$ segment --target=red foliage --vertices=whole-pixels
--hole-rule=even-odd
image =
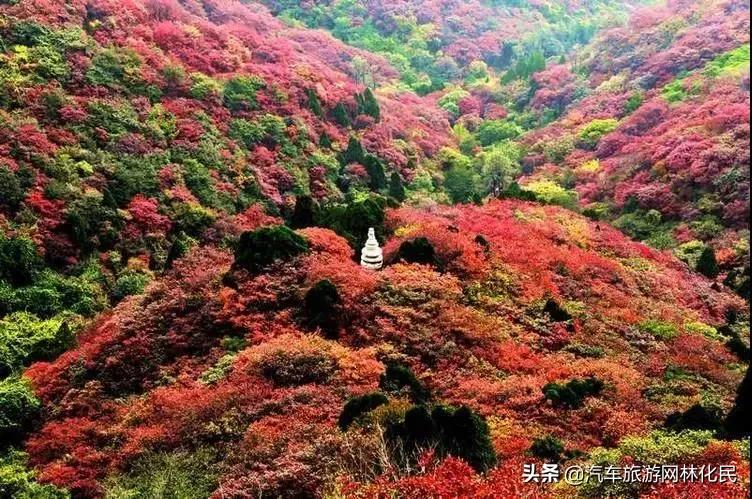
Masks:
[[[480,498],[507,497],[543,498],[548,496],[537,483],[524,484],[521,479],[523,459],[508,460],[485,477],[480,476],[468,465],[460,460],[450,457],[443,460],[430,462],[420,470],[420,474],[394,480],[384,479],[377,480],[374,484],[363,486],[353,483],[344,483],[343,488],[343,496],[348,497],[437,497],[441,498],[456,497]]]
[[[570,104],[571,77],[563,66],[554,66],[533,76],[539,87],[532,103],[538,107],[564,103],[570,106],[562,118],[543,129],[534,131],[523,140],[530,144],[544,144],[554,138],[578,134],[583,126],[595,119],[613,118],[620,119],[617,129],[599,139],[595,155],[600,161],[600,170],[591,174],[578,174],[573,178],[583,206],[596,202],[609,204],[617,218],[626,203],[634,201],[643,210],[655,209],[662,214],[664,221],[699,222],[708,218],[708,208],[700,206],[704,200],[713,199],[718,203],[711,214],[725,229],[714,235],[691,234],[683,224],[678,224],[673,236],[682,243],[689,238],[706,239],[718,251],[731,251],[749,224],[749,183],[726,180],[749,177],[749,89],[744,87],[745,75],[708,76],[702,69],[707,62],[723,53],[749,42],[748,4],[741,2],[717,2],[705,9],[692,2],[675,0],[665,8],[652,7],[636,11],[628,26],[605,30],[592,45],[594,52],[586,63],[591,92],[588,97]],[[534,157],[525,158],[525,166],[534,167],[533,175],[563,179],[561,165],[575,170],[585,160],[576,149],[556,167],[543,171]],[[664,85],[678,80],[687,95],[668,103]],[[635,110],[628,110],[627,105],[638,93],[642,102]],[[633,84],[629,87],[619,82],[625,78]],[[739,269],[746,264],[737,262]]]
[[[552,108],[560,111],[574,100],[578,86],[576,77],[566,65],[554,65],[534,74],[533,79],[537,88],[531,105],[535,108]]]
[[[22,1],[2,4],[3,17],[86,29],[88,48],[64,54],[72,76],[58,87],[29,85],[28,108],[0,115],[0,162],[14,172],[31,167],[35,174],[17,213],[0,214],[3,226],[32,217],[28,230],[49,259],[73,265],[80,251],[69,237],[73,206],[54,169],[89,147],[93,165],[79,164],[81,191],[110,189],[112,183],[139,185],[124,199],[102,204],[123,226],[118,243],[134,243],[133,254],[192,220],[179,209],[201,205],[213,222],[199,246],[137,296],[130,297],[85,327],[74,348],[51,361],[34,363],[25,374],[43,405],[40,426],[24,444],[40,480],[69,488],[76,497],[101,497],[105,478],[124,471],[141,455],[210,446],[221,456],[218,496],[319,496],[339,478],[344,496],[545,497],[550,491],[519,480],[533,438],[557,434],[569,449],[584,452],[660,425],[669,411],[680,410],[709,387],[724,406],[730,406],[740,374],[723,342],[687,331],[672,339],[656,338],[640,329],[647,319],[682,325],[693,320],[720,327],[729,311],[745,305],[669,255],[631,241],[615,230],[560,208],[510,200],[475,206],[393,209],[387,215],[386,268],[377,273],[359,266],[347,241],[325,228],[301,229],[311,252],[254,275],[232,268],[233,255],[215,247],[244,231],[282,222],[258,204],[236,213],[257,192],[281,207],[290,207],[293,193],[308,190],[321,200],[341,194],[315,154],[341,151],[353,130],[339,126],[328,116],[339,102],[353,108],[353,95],[364,90],[355,57],[364,60],[377,84],[398,76],[384,59],[343,44],[323,32],[290,27],[257,5],[228,0]],[[634,198],[639,207],[691,222],[699,217],[695,194],[708,191],[722,206],[722,220],[735,230],[748,225],[747,183],[724,180],[749,167],[748,82],[688,76],[686,89],[698,89],[683,102],[668,104],[657,87],[748,39],[741,1],[696,4],[672,0],[667,8],[638,12],[629,26],[606,31],[585,63],[591,89],[625,70],[645,96],[642,106],[625,118],[630,89],[598,90],[572,106],[586,85],[567,65],[554,65],[534,75],[533,107],[570,111],[547,129],[524,136],[532,143],[576,133],[595,118],[621,117],[617,130],[602,138],[594,151],[575,150],[560,163],[571,170],[597,156],[601,169],[575,178],[583,202],[605,201],[618,208]],[[425,455],[409,475],[347,476],[359,435],[339,431],[336,418],[349,397],[376,390],[385,363],[407,362],[439,403],[466,404],[488,418],[500,465],[482,477],[459,459]],[[487,22],[506,10],[487,2],[387,0],[368,4],[375,29],[397,29],[405,18],[434,23],[446,65],[498,58],[500,45],[524,32],[528,23]],[[382,118],[358,116],[353,124],[363,145],[410,181],[416,166],[452,142],[448,114],[435,106],[436,96],[420,97],[408,92],[376,91]],[[324,340],[309,326],[303,301],[310,287],[324,278],[335,284],[342,302],[337,340]],[[140,66],[125,75],[138,83],[93,86],[86,76],[95,56],[107,46],[139,58]],[[591,376],[604,380],[604,390],[579,408],[557,408],[543,396],[544,384]],[[235,77],[256,75],[265,81],[252,102],[232,109],[208,82],[203,97],[193,86],[197,71],[221,84]],[[228,137],[233,118],[256,122],[262,112],[283,118],[284,133],[249,144]],[[489,90],[480,89],[458,103],[467,122],[508,116]],[[741,496],[748,483],[732,486],[660,485],[648,493],[656,497]],[[437,251],[438,267],[391,262],[402,242],[415,237],[426,237]],[[656,403],[643,395],[648,387],[664,388],[669,367],[688,371],[679,394]],[[713,443],[697,459],[709,463],[735,463],[748,475],[748,465],[730,445]],[[523,163],[540,174],[555,174],[559,168],[537,149]],[[53,88],[66,94],[62,108],[48,115],[42,96]],[[736,262],[731,232],[724,233],[720,262]],[[368,179],[362,164],[345,169],[355,181]],[[572,317],[564,320],[545,310],[551,300]],[[322,105],[321,117],[308,108],[312,88]],[[674,233],[682,241],[695,236],[688,222]],[[666,40],[675,17],[687,25]],[[197,171],[189,172],[184,157],[199,158]],[[319,145],[324,134],[334,143],[330,151]],[[562,6],[572,12],[584,4],[573,0]],[[128,171],[127,161],[137,161],[139,176]]]
[[[140,195],[136,195],[129,204],[128,211],[131,219],[126,230],[129,234],[133,235],[137,234],[142,237],[148,234],[165,235],[170,229],[172,224],[168,217],[158,213],[159,205],[157,199],[150,199]]]
[[[717,325],[728,308],[742,308],[740,300],[716,291],[674,259],[630,241],[612,229],[595,230],[595,223],[562,209],[514,201],[497,201],[484,206],[441,207],[426,212],[407,207],[388,211],[388,224],[399,235],[386,240],[387,255],[405,239],[421,234],[431,240],[447,268],[443,274],[425,265],[393,263],[378,273],[358,266],[346,241],[326,228],[302,228],[312,252],[292,261],[275,264],[258,276],[230,269],[231,255],[205,247],[188,255],[165,277],[151,284],[144,295],[128,298],[78,337],[78,346],[51,362],[34,363],[26,372],[45,408],[43,427],[28,440],[27,450],[41,478],[91,498],[101,496],[101,481],[143,454],[203,444],[223,448],[222,490],[241,496],[260,490],[275,494],[294,489],[313,496],[339,475],[344,495],[441,494],[453,497],[544,496],[549,492],[519,479],[531,439],[546,434],[560,435],[569,448],[586,451],[596,445],[611,445],[627,434],[641,434],[665,416],[641,396],[645,388],[661,380],[667,366],[679,366],[714,383],[726,403],[732,398],[739,373],[728,368],[732,358],[720,342],[687,332],[664,344],[652,339],[634,343],[635,323],[654,317],[683,324],[689,316]],[[478,475],[454,457],[437,462],[426,456],[422,468],[407,477],[377,476],[371,483],[350,480],[338,470],[351,456],[352,442],[336,428],[337,418],[348,396],[376,390],[385,356],[408,359],[416,374],[442,403],[469,405],[490,419],[494,444],[502,460],[487,476]],[[338,342],[301,332],[300,306],[308,288],[323,278],[335,283],[343,303]],[[597,375],[607,386],[598,397],[587,398],[586,407],[566,413],[546,402],[541,389],[547,383]],[[540,313],[547,296],[580,309],[570,326]],[[208,385],[203,376],[227,354],[222,337],[244,337],[246,345]],[[159,226],[162,221],[148,197],[130,203],[141,226]],[[577,357],[568,349],[589,344],[610,351],[606,358]],[[237,219],[248,228],[271,220],[256,206]],[[704,459],[720,462],[729,459],[728,448],[709,448]],[[642,261],[639,272],[625,262]]]

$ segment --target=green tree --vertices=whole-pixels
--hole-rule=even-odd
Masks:
[[[91,65],[86,74],[87,80],[94,85],[100,85],[115,88],[122,85],[125,86],[133,87],[140,82],[140,71],[141,63],[140,59],[136,53],[129,50],[111,48],[113,49],[105,49],[96,54],[92,59]]]
[[[351,135],[348,141],[347,149],[340,154],[339,159],[341,165],[345,166],[352,163],[358,163],[363,164],[365,156],[365,152],[359,140],[355,136]]]
[[[311,196],[304,195],[297,197],[293,213],[290,220],[290,226],[295,229],[309,227],[314,225],[316,204]]]
[[[38,412],[41,404],[35,397],[32,389],[25,380],[14,377],[10,377],[0,380],[0,440],[7,442],[19,440],[30,426],[31,422]]]
[[[685,411],[672,413],[666,418],[665,427],[678,432],[686,430],[710,430],[715,432],[721,430],[723,425],[723,415],[722,411],[719,407],[709,406],[704,406],[699,404],[695,404]]]
[[[251,150],[255,145],[263,142],[273,146],[285,142],[286,139],[285,134],[286,127],[284,119],[272,114],[266,113],[252,121],[244,119],[238,119],[232,120],[228,134],[232,138],[239,141]]]
[[[514,67],[506,72],[501,79],[501,83],[505,85],[517,79],[528,79],[531,75],[544,69],[546,65],[545,57],[542,52],[537,51],[525,56],[519,57]]]
[[[427,265],[437,265],[438,263],[435,250],[433,246],[427,238],[423,237],[413,238],[402,242],[394,259],[396,261],[403,261],[407,263],[415,263]]]
[[[579,131],[579,146],[589,149],[594,149],[597,145],[601,138],[603,136],[615,130],[618,125],[618,121],[615,119],[597,119],[588,123]]]
[[[66,210],[66,221],[69,232],[73,240],[84,253],[89,253],[99,248],[111,246],[118,238],[118,230],[122,223],[121,218],[115,210],[105,205],[103,201],[103,194],[94,190],[85,193],[83,197],[71,203]]]
[[[43,360],[52,360],[72,344],[74,340],[74,335],[68,325],[62,319],[56,318],[41,320],[34,315],[27,312],[18,311],[8,315],[0,321],[0,376],[6,376],[13,372],[18,372],[26,365],[34,361]]]
[[[516,181],[511,183],[508,187],[501,192],[500,197],[505,198],[519,199],[529,201],[533,201],[537,198],[534,193],[530,191],[522,189]]]
[[[131,271],[127,271],[118,277],[111,292],[111,295],[114,302],[118,302],[128,296],[141,294],[151,279],[149,275],[143,272]]]
[[[387,438],[402,441],[402,448],[413,453],[422,448],[434,447],[439,456],[451,455],[464,460],[478,472],[485,472],[497,464],[497,458],[490,437],[489,429],[485,419],[467,406],[456,407],[437,405],[429,412],[424,405],[416,405],[406,412],[403,421],[391,424],[387,429]]]
[[[406,197],[406,192],[401,178],[398,172],[394,171],[391,174],[389,184],[389,195],[396,200],[400,202],[404,201]]]
[[[546,399],[550,400],[555,406],[561,406],[575,409],[581,407],[584,401],[587,396],[596,395],[600,393],[604,385],[600,379],[593,377],[582,379],[575,379],[571,380],[565,384],[553,383],[549,383],[544,386],[542,390]]]
[[[391,363],[387,365],[384,373],[380,376],[379,387],[384,391],[396,395],[401,395],[406,388],[414,403],[420,404],[427,403],[431,397],[430,392],[417,378],[409,367],[395,363]]]
[[[176,232],[182,232],[186,235],[195,238],[200,238],[205,230],[214,222],[215,216],[213,212],[197,203],[176,203],[172,208],[173,214],[172,218],[175,223]]]
[[[314,328],[319,328],[328,338],[336,338],[338,334],[340,319],[342,313],[341,308],[342,301],[336,286],[330,281],[325,279],[318,282],[312,287],[308,291],[305,296],[304,313],[308,326]]]
[[[33,280],[35,275],[43,267],[43,262],[33,241],[23,236],[18,236],[10,238],[0,233],[0,280],[5,280],[10,284],[14,286],[20,286],[30,284]]]
[[[111,193],[119,207],[126,205],[135,195],[141,193],[148,197],[155,197],[159,192],[159,184],[156,172],[164,165],[164,158],[151,156],[149,157],[121,157],[116,165],[114,173],[108,187],[108,192]]]
[[[556,183],[550,180],[540,180],[529,183],[525,186],[525,190],[533,193],[538,201],[548,204],[552,204],[562,206],[571,209],[575,209],[577,205],[577,195],[576,191],[569,190],[562,187]]]
[[[258,107],[257,100],[257,92],[265,86],[264,81],[260,78],[256,76],[238,76],[227,81],[224,87],[223,94],[224,103],[231,111],[249,110],[253,110]]]
[[[320,135],[319,144],[320,148],[325,149],[331,149],[332,147],[332,142],[330,137],[329,137],[325,132]]]
[[[380,107],[373,93],[370,88],[366,88],[362,94],[356,94],[355,96],[358,107],[358,114],[364,114],[373,117],[377,122],[380,118]]]
[[[219,95],[222,90],[222,87],[219,82],[201,73],[193,73],[190,75],[191,81],[191,86],[189,90],[189,95],[195,99],[203,100],[213,95]]]
[[[70,499],[69,493],[52,485],[42,485],[35,480],[35,473],[27,468],[26,454],[11,448],[4,453],[0,454],[0,497],[19,499]]]
[[[244,232],[240,237],[235,250],[235,266],[254,272],[259,271],[278,260],[287,260],[308,251],[308,244],[307,240],[290,229],[284,226],[270,226],[251,231]]]
[[[351,121],[348,110],[342,102],[339,102],[332,111],[332,115],[336,123],[342,127],[348,127],[351,125]]]
[[[507,139],[512,139],[517,137],[524,131],[520,126],[505,120],[486,120],[478,127],[477,136],[481,145],[488,146]]]
[[[484,184],[490,187],[492,191],[497,190],[504,190],[521,171],[515,152],[503,147],[496,147],[484,153],[480,156],[481,164],[481,174]]]
[[[361,248],[365,243],[367,236],[367,232],[370,227],[374,228],[378,238],[383,239],[386,199],[376,194],[371,194],[363,199],[358,199],[345,204],[334,204],[325,207],[318,212],[317,225],[327,227],[331,229],[341,236],[346,238],[352,247]]]
[[[382,405],[388,403],[388,399],[383,393],[377,392],[373,392],[364,395],[352,398],[345,404],[338,420],[338,425],[343,431],[348,429],[355,421],[363,415]]]
[[[476,192],[475,186],[476,180],[476,175],[469,166],[455,166],[446,172],[444,180],[444,187],[449,197],[453,203],[466,203],[471,200]]]
[[[167,452],[145,452],[128,467],[127,473],[112,476],[104,483],[106,492],[105,497],[113,499],[138,498],[183,499],[209,497],[217,487],[218,467],[215,463],[220,459],[215,449],[203,447],[193,450],[183,450]]]
[[[737,390],[737,394],[734,405],[726,418],[724,425],[727,436],[731,438],[740,438],[749,437],[752,432],[750,428],[750,422],[752,419],[752,401],[750,397],[752,394],[752,378],[749,366],[740,385]]]
[[[182,168],[184,181],[191,193],[195,195],[204,206],[216,207],[217,203],[217,194],[214,186],[214,182],[209,168],[194,159],[188,158],[183,163]]]
[[[564,447],[560,439],[550,435],[547,435],[543,437],[535,438],[530,448],[530,454],[533,456],[548,462],[556,463],[561,461],[564,450]]]
[[[366,154],[363,159],[363,164],[369,176],[369,187],[374,191],[379,191],[388,186],[383,163],[379,158],[371,154]]]
[[[33,284],[13,289],[0,280],[0,314],[18,311],[24,311],[34,314],[41,318],[49,318],[64,310],[77,314],[89,316],[104,308],[105,300],[101,286],[101,275],[94,275],[70,276],[64,277],[48,269],[37,272]]]
[[[23,200],[25,195],[25,191],[16,175],[5,165],[0,164],[0,207],[6,207],[12,210],[16,210]]]
[[[308,105],[311,110],[316,116],[321,117],[323,116],[323,112],[320,101],[317,94],[314,89],[310,88],[306,88],[305,92],[308,99]]]
[[[624,114],[630,114],[637,110],[642,104],[644,100],[643,94],[639,92],[633,92],[629,97],[625,103],[624,108]]]
[[[714,278],[718,276],[719,272],[719,268],[713,248],[707,245],[702,251],[697,261],[696,270],[703,275],[710,278]]]

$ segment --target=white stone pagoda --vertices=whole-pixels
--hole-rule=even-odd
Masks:
[[[369,228],[367,240],[361,252],[361,266],[369,269],[376,270],[381,269],[383,262],[383,256],[382,251],[375,236],[375,232],[373,228]]]

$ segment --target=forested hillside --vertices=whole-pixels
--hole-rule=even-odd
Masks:
[[[588,78],[589,95],[571,106],[561,119],[523,139],[532,147],[526,161],[533,172],[530,181],[554,179],[560,187],[576,190],[585,212],[596,218],[612,220],[624,232],[657,248],[673,249],[678,256],[696,268],[699,255],[711,247],[722,271],[727,271],[726,284],[749,297],[749,24],[747,4],[734,2],[708,6],[685,2],[672,8],[654,9],[633,17],[628,26],[606,31],[578,63]],[[715,278],[718,268],[697,269]],[[558,149],[554,155],[545,144],[556,144]]]
[[[717,265],[703,271],[713,277],[722,272],[726,284],[744,296],[749,294],[748,204],[749,26],[747,2],[703,2],[671,1],[667,5],[646,7],[605,2],[560,4],[548,3],[366,2],[337,1],[304,3],[266,2],[284,20],[327,29],[341,40],[385,56],[401,74],[397,86],[436,96],[438,105],[449,113],[462,156],[449,149],[441,156],[443,170],[453,171],[446,180],[449,194],[455,202],[502,192],[514,178],[524,174],[523,184],[541,200],[583,209],[592,218],[609,220],[632,237],[658,248],[670,250],[694,268],[703,251],[713,251]]]
[[[626,19],[630,9],[639,2],[618,2],[609,0],[556,2],[531,2],[527,0],[497,1],[412,0],[402,1],[372,1],[342,0],[311,2],[264,0],[265,4],[282,19],[313,28],[326,29],[343,42],[385,56],[399,72],[401,83],[421,94],[443,89],[446,85],[464,77],[472,77],[486,65],[499,70],[506,69],[516,61],[535,53],[545,57],[561,56],[574,47],[587,43],[599,28],[616,24]]]
[[[749,486],[749,3],[738,0],[669,0],[665,3],[594,1],[339,0],[302,2],[233,0],[0,0],[0,498],[466,497],[747,497]],[[736,465],[736,483],[522,483],[523,463],[572,465]],[[383,249],[384,267],[374,271],[357,264],[370,227]]]

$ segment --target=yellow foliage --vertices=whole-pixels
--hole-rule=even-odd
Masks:
[[[593,159],[584,163],[577,168],[577,172],[593,173],[598,171],[600,168],[600,164],[598,159]]]

